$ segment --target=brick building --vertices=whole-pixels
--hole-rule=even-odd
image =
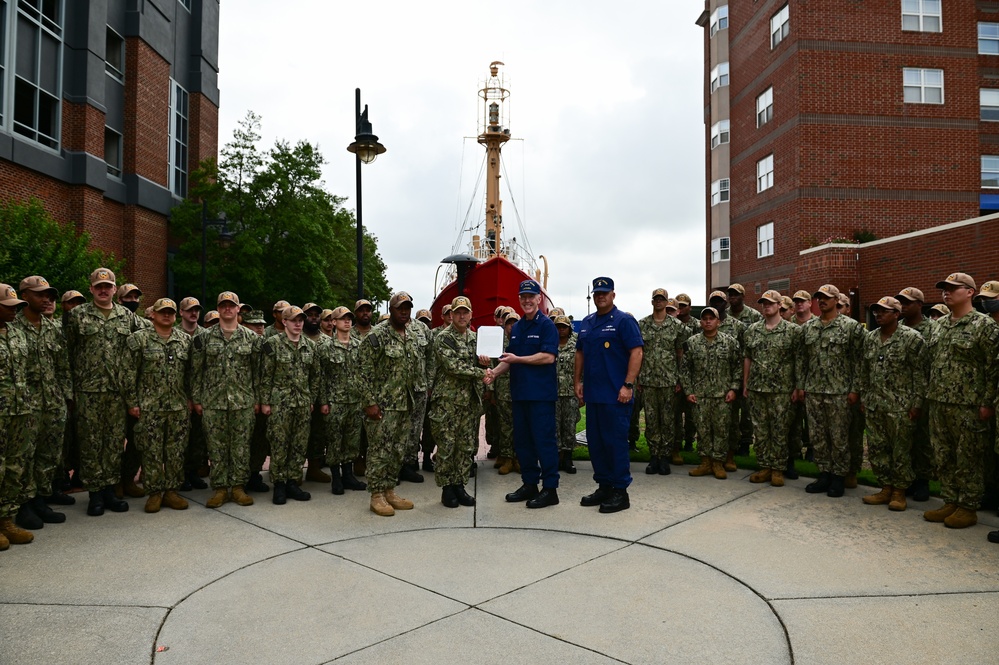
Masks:
[[[831,282],[854,294],[854,311],[906,286],[918,286],[937,302],[936,281],[952,271],[969,272],[980,282],[999,275],[999,249],[992,212],[999,210],[999,85],[999,2],[980,0],[894,0],[886,2],[858,2],[851,0],[766,0],[727,4],[725,0],[708,0],[697,22],[704,30],[708,290],[741,281],[750,293],[772,288],[787,292]]]
[[[149,298],[168,294],[168,222],[170,210],[186,194],[188,173],[203,159],[218,154],[218,44],[219,0],[0,0],[0,188],[6,198],[26,199],[35,195],[58,221],[89,233],[93,245],[126,260],[125,277],[139,285]]]

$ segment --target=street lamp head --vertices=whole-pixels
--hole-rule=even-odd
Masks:
[[[356,134],[354,142],[347,148],[349,152],[356,154],[362,163],[368,164],[373,162],[381,154],[386,152],[386,148],[378,142],[378,137],[372,133],[372,126],[368,119],[368,108],[366,104],[364,110],[358,116],[356,122]]]

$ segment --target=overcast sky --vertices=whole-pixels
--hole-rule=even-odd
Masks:
[[[477,90],[492,60],[501,60],[511,93],[508,125],[517,141],[510,141],[503,151],[513,195],[503,188],[505,234],[520,237],[514,201],[534,252],[549,257],[549,292],[554,302],[578,318],[587,313],[587,288],[592,277],[606,274],[616,280],[617,306],[639,315],[649,312],[651,291],[662,285],[673,295],[685,290],[697,303],[704,300],[704,217],[703,32],[694,22],[704,5],[699,0],[567,1],[448,2],[272,0],[243,0],[221,4],[219,146],[229,142],[237,122],[251,109],[262,116],[263,149],[278,139],[316,142],[328,162],[324,170],[325,187],[355,208],[354,156],[345,151],[354,134],[354,89],[360,87],[375,133],[389,151],[363,169],[363,218],[366,227],[378,237],[391,288],[409,290],[419,307],[428,307],[434,295],[434,270],[451,249],[470,199],[483,148],[467,138],[477,133]]]

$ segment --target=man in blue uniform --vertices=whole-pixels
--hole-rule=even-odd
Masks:
[[[527,501],[527,508],[541,508],[559,503],[557,492],[559,481],[558,465],[559,461],[556,427],[556,404],[558,396],[557,368],[555,363],[559,340],[556,326],[546,315],[540,312],[541,292],[539,284],[533,280],[524,280],[520,286],[520,304],[525,316],[513,325],[507,350],[499,358],[500,362],[497,367],[488,371],[486,380],[487,386],[498,375],[510,370],[510,385],[513,409],[514,448],[521,466],[522,486],[505,497],[508,502]],[[538,491],[539,479],[544,487]]]
[[[632,482],[627,436],[634,397],[634,384],[641,368],[643,356],[643,339],[638,325],[633,316],[619,310],[614,304],[614,281],[608,277],[599,277],[593,280],[592,291],[597,311],[583,319],[577,342],[574,375],[576,397],[587,405],[586,423],[587,443],[598,489],[580,500],[583,506],[599,506],[600,513],[614,513],[631,507],[626,487]]]

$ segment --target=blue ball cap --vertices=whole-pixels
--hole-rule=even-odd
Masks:
[[[520,283],[519,293],[520,295],[529,294],[540,294],[541,290],[540,286],[536,280],[525,280]]]
[[[593,280],[592,287],[592,292],[596,293],[603,292],[610,292],[614,290],[614,280],[608,277],[598,277]]]

